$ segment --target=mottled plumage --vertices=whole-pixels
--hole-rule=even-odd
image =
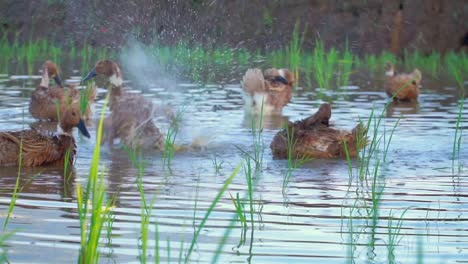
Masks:
[[[248,69],[244,76],[241,83],[244,93],[245,106],[247,111],[255,113],[260,113],[263,101],[263,113],[267,115],[276,114],[281,114],[283,107],[289,103],[292,97],[294,78],[292,73],[286,69],[276,69],[272,68],[264,71],[264,73],[259,69]]]
[[[33,117],[41,120],[58,121],[57,112],[57,106],[66,103],[80,104],[80,92],[74,85],[69,85],[66,90],[62,85],[57,65],[50,61],[46,61],[43,67],[43,72],[41,82],[36,88],[32,95],[29,107],[29,111]],[[89,93],[88,105],[85,116],[88,121],[91,117],[91,113],[90,106],[94,101],[96,95],[96,91],[93,87]],[[49,78],[54,78],[56,85],[52,86],[49,85]]]
[[[76,145],[72,133],[73,127],[78,127],[81,133],[89,138],[89,134],[81,117],[79,109],[76,105],[66,105],[61,107],[61,116],[59,124],[61,132],[55,135],[46,136],[40,132],[33,129],[20,131],[8,132],[0,132],[0,166],[20,166],[20,152],[22,153],[21,158],[21,165],[26,167],[50,165],[63,165],[65,161],[72,164],[76,153]],[[69,152],[68,158],[66,152]]]
[[[122,88],[123,80],[122,73],[117,64],[108,60],[98,61],[93,71],[92,69],[82,81],[85,81],[98,75],[104,76],[108,79],[110,84],[109,99],[109,106],[111,113],[105,120],[105,125],[104,129],[107,134],[105,140],[112,144],[115,138],[120,138],[122,143],[132,148],[155,149],[163,149],[164,136],[154,123],[153,119],[154,115],[158,108],[154,106],[152,102],[141,95],[128,93]]]
[[[390,97],[394,96],[394,100],[407,101],[416,101],[418,97],[420,92],[419,87],[422,77],[421,73],[417,68],[412,73],[406,74],[405,73],[395,74],[393,65],[389,62],[386,67],[386,78],[384,86],[386,94]]]
[[[146,100],[142,97],[131,96],[131,97],[120,97],[125,100],[118,100],[110,115],[105,118],[104,129],[107,132],[104,139],[112,145],[115,138],[120,138],[122,144],[132,148],[148,149],[150,148],[160,150],[164,150],[164,135],[154,123],[153,118],[154,111],[153,104],[149,104],[145,102]]]
[[[289,123],[288,128],[291,137],[290,141],[292,145],[291,152],[293,158],[323,158],[346,157],[345,146],[345,142],[351,157],[356,157],[358,148],[362,148],[366,144],[367,140],[364,135],[367,131],[360,123],[351,131],[337,129],[329,127],[329,120],[331,116],[331,108],[329,104],[322,104],[317,113],[305,119],[293,123]],[[284,129],[275,135],[270,145],[274,158],[284,159],[288,158],[288,131]]]

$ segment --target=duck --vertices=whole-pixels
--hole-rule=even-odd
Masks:
[[[294,75],[286,68],[279,69],[273,68],[267,69],[263,72],[257,68],[248,69],[242,79],[241,84],[243,90],[245,111],[255,114],[262,113],[262,103],[263,105],[263,115],[277,115],[281,114],[282,110],[291,100],[293,91]]]
[[[74,85],[69,85],[67,90],[65,89],[62,83],[57,65],[49,60],[43,64],[41,81],[32,94],[29,106],[29,111],[34,118],[46,121],[58,121],[57,102],[64,102],[65,98],[72,103],[76,104],[80,104],[80,92]],[[85,120],[91,120],[91,105],[94,101],[96,94],[96,89],[92,86],[88,93],[85,95],[88,96],[88,103],[85,112]],[[49,86],[50,77],[55,80],[56,85],[53,86]]]
[[[394,67],[392,63],[388,62],[386,65],[386,71],[385,73],[386,77],[384,85],[385,90],[386,94],[390,97],[395,101],[417,101],[420,91],[419,86],[422,78],[422,74],[418,69],[414,69],[412,73],[403,73],[395,74]]]
[[[154,115],[160,108],[154,106],[151,101],[138,94],[127,93],[123,87],[123,78],[121,69],[115,62],[108,60],[102,60],[97,62],[94,68],[83,78],[82,82],[85,82],[97,76],[102,76],[108,80],[109,84],[109,108],[112,113],[104,119],[104,130],[107,134],[105,137],[109,145],[113,145],[114,139],[120,138],[121,143],[128,147],[140,149],[151,149],[164,150],[164,144],[165,136],[155,124],[153,119]]]
[[[347,158],[345,147],[345,143],[350,158],[356,157],[359,150],[365,146],[367,142],[366,133],[367,131],[364,125],[359,124],[350,131],[337,129],[330,126],[329,121],[331,117],[331,104],[325,103],[320,106],[318,111],[313,115],[307,118],[294,122],[289,122],[286,128],[278,132],[274,137],[270,145],[273,157],[277,159],[288,159],[288,135],[289,137],[289,142],[294,142],[290,150],[291,157],[297,159],[328,158]]]
[[[111,146],[113,145],[116,138],[120,138],[122,144],[133,149],[149,149],[164,150],[164,146],[165,136],[154,123],[153,118],[153,110],[150,104],[136,104],[138,100],[132,100],[126,101],[119,101],[111,112],[110,115],[105,118],[103,128],[106,132],[103,138],[103,143],[106,142]]]
[[[9,132],[0,132],[0,167],[20,166],[25,167],[48,166],[62,166],[66,163],[73,165],[74,158],[76,154],[76,143],[72,133],[73,128],[77,127],[83,136],[90,138],[90,135],[87,129],[79,108],[78,104],[63,104],[60,110],[60,117],[56,134],[47,136],[33,129]]]

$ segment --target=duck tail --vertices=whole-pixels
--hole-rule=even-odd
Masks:
[[[260,92],[265,90],[265,86],[263,74],[261,70],[257,68],[253,69],[248,69],[243,78],[241,82],[242,89],[243,89],[245,93],[252,95],[256,92]]]
[[[395,15],[393,22],[393,25],[391,33],[391,51],[393,54],[398,56],[400,52],[400,39],[403,23],[403,3],[401,2],[399,6],[399,9]]]

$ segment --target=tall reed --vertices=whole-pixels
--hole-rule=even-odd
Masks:
[[[110,201],[106,201],[106,189],[103,177],[103,172],[99,173],[100,148],[101,144],[104,115],[108,100],[109,94],[106,98],[101,115],[98,129],[96,143],[91,164],[88,182],[87,184],[86,191],[84,191],[79,183],[77,185],[77,198],[78,214],[80,222],[81,245],[78,263],[98,263],[100,255],[98,250],[102,229],[104,225],[108,220],[110,216],[110,210],[112,209],[112,205]]]

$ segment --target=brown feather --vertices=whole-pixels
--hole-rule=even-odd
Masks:
[[[0,166],[24,166],[29,167],[33,166],[56,165],[64,165],[65,162],[72,164],[76,153],[76,146],[75,141],[72,135],[72,128],[76,126],[80,126],[81,132],[85,131],[87,136],[87,130],[82,126],[84,121],[82,121],[79,106],[75,104],[65,104],[61,106],[60,126],[64,134],[56,135],[46,135],[34,129],[10,132],[0,132]],[[67,152],[69,152],[68,160],[65,160],[67,156]]]
[[[419,87],[421,80],[421,73],[417,68],[411,73],[407,74],[405,73],[395,74],[392,76],[386,76],[384,87],[385,91],[389,97],[394,96],[394,100],[407,101],[416,101],[418,97],[420,92]],[[387,71],[393,71],[393,65],[389,64],[387,66]]]
[[[274,114],[281,113],[282,109],[291,101],[293,88],[294,79],[292,73],[286,69],[280,69],[270,68],[272,69],[267,69],[263,72],[259,69],[248,69],[243,78],[241,84],[245,97],[245,101],[246,107],[254,111],[259,108],[264,100],[264,114]],[[280,76],[287,80],[287,84],[280,82],[275,78]],[[280,71],[284,72],[284,76],[281,76]]]
[[[106,132],[105,139],[111,145],[115,138],[120,138],[122,143],[129,147],[134,148],[155,149],[162,150],[164,145],[164,135],[155,124],[153,119],[154,115],[158,110],[151,101],[138,94],[133,94],[127,93],[121,85],[115,85],[111,83],[109,87],[109,107],[112,113],[105,119],[104,128]],[[97,61],[95,68],[97,74],[110,78],[123,79],[121,71],[117,64],[108,60]]]
[[[58,121],[57,108],[57,103],[59,106],[65,103],[70,103],[79,104],[80,100],[80,92],[75,85],[68,85],[67,89],[57,84],[52,86],[48,85],[49,81],[49,77],[51,77],[58,74],[58,69],[56,65],[47,60],[43,67],[43,73],[41,83],[34,91],[30,100],[29,111],[33,117],[41,120]],[[85,118],[87,120],[91,119],[91,111],[90,106],[94,101],[96,90],[94,85],[89,93],[89,103],[86,109]]]
[[[360,123],[351,131],[334,129],[328,126],[329,120],[331,116],[331,108],[329,104],[322,104],[317,113],[308,118],[289,124],[288,129],[291,134],[291,149],[293,158],[323,158],[346,157],[345,146],[345,141],[351,158],[357,156],[357,150],[361,148],[366,144],[365,135],[366,130]],[[270,145],[274,158],[284,159],[288,158],[288,131],[284,129],[276,134]]]
[[[76,151],[76,146],[74,138],[68,135],[64,135],[49,137],[43,135],[34,130],[23,130],[25,131],[11,132],[0,132],[0,166],[19,166],[20,159],[20,146],[22,146],[22,155],[21,166],[29,167],[51,165],[64,165],[66,153],[70,149],[70,153],[68,162],[72,164]]]

